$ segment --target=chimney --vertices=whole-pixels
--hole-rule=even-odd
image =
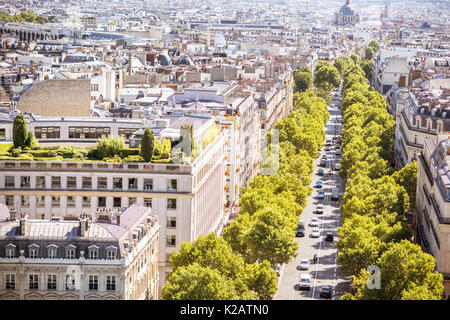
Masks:
[[[131,75],[132,71],[132,54],[130,51],[128,54],[129,61],[128,64],[128,74]]]
[[[87,229],[88,225],[87,223],[87,219],[85,215],[85,214],[82,214],[79,220],[79,236],[84,237],[86,234]]]
[[[25,235],[28,229],[28,215],[26,214],[22,214],[20,218],[20,235],[23,236]]]
[[[10,215],[10,221],[15,221],[16,219],[17,210],[13,208],[12,207],[9,211]]]
[[[117,216],[116,221],[118,226],[120,226],[120,214],[117,214]]]

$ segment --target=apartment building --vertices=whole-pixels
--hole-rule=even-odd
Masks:
[[[160,226],[157,219],[152,213],[150,208],[134,205],[115,213],[97,212],[91,215],[67,216],[63,219],[50,219],[42,220],[30,219],[28,214],[14,209],[8,210],[3,204],[0,213],[0,300],[117,300],[158,299],[158,269],[159,235]]]
[[[0,203],[6,204],[10,208],[15,208],[35,219],[48,219],[83,213],[92,214],[100,210],[111,210],[115,211],[133,204],[152,208],[153,214],[159,217],[161,225],[160,246],[160,287],[165,283],[165,273],[169,271],[168,260],[173,249],[179,249],[183,241],[194,241],[199,236],[213,232],[220,233],[225,223],[224,210],[225,187],[224,182],[224,150],[225,140],[221,132],[191,164],[157,163],[127,163],[52,161],[0,161]]]
[[[417,207],[416,230],[416,238],[426,252],[434,256],[436,260],[436,267],[439,272],[443,274],[446,299],[450,296],[450,135],[446,134],[442,134],[433,139],[425,139],[423,150],[419,156],[418,163],[416,209]]]
[[[435,139],[438,134],[450,131],[450,105],[447,94],[444,94],[442,90],[423,88],[414,88],[410,90],[400,89],[395,95],[390,104],[393,112],[395,112],[396,123],[394,147],[395,159],[397,166],[401,167],[417,159],[418,155],[422,152],[425,139]]]

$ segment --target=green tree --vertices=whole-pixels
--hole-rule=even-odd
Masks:
[[[312,76],[310,71],[306,72],[302,72],[298,71],[294,73],[295,88],[295,92],[299,91],[303,92],[307,90],[311,87],[312,81]]]
[[[351,56],[351,58],[354,62],[356,65],[360,65],[361,63],[361,59],[359,55],[355,53],[354,52]]]
[[[235,285],[233,281],[220,274],[218,270],[200,266],[199,264],[195,263],[187,266],[182,266],[172,273],[170,275],[162,291],[162,298],[165,300],[235,300],[239,299],[235,289]],[[250,299],[250,297],[245,297]]]
[[[27,123],[23,115],[24,114],[18,114],[15,118],[14,122],[13,123],[13,142],[14,148],[19,148],[19,147],[23,148],[27,146],[26,143],[27,136],[28,132],[27,127]]]
[[[330,91],[334,88],[338,87],[341,81],[341,79],[338,70],[333,65],[327,64],[320,64],[315,73],[314,80],[314,85],[319,88],[326,90],[326,91]]]
[[[374,56],[376,51],[375,52],[373,47],[367,47],[365,50],[365,60],[369,60],[373,59]]]
[[[368,272],[363,269],[357,278],[356,276],[353,284],[357,291],[355,295],[351,296],[347,295],[346,298],[362,300],[405,300],[410,299],[419,300],[423,299],[432,300],[439,300],[442,298],[444,289],[443,284],[443,275],[435,270],[435,259],[430,255],[422,251],[421,247],[405,239],[400,242],[391,244],[378,260],[376,264],[380,267],[381,277],[381,289],[371,289],[367,288]]]
[[[361,67],[363,70],[365,74],[365,76],[369,81],[372,77],[372,59],[368,60],[364,60],[361,64]]]
[[[150,128],[146,127],[144,131],[144,134],[141,143],[141,155],[144,159],[145,162],[149,162],[152,160],[154,149],[154,144],[155,146],[154,139],[155,141],[153,132]]]
[[[417,177],[417,165],[418,167],[417,161],[412,161],[414,162],[408,164],[404,167],[398,171],[394,173],[392,177],[393,177],[397,184],[403,187],[406,191],[409,197],[410,204],[409,206],[410,210],[415,210],[416,204],[416,199]]]
[[[368,46],[369,48],[370,46],[373,50],[375,54],[378,51],[379,47],[379,43],[375,40],[371,40],[371,41]]]
[[[102,159],[106,157],[110,157],[119,156],[120,152],[124,147],[125,146],[123,138],[120,136],[116,136],[108,135],[107,138],[99,139],[97,142],[95,150],[96,152],[96,156],[98,159]]]
[[[295,222],[282,213],[269,207],[255,213],[254,218],[255,220],[249,229],[245,237],[250,249],[251,261],[259,261],[268,260],[271,265],[288,263],[291,259],[297,255],[298,244],[295,240],[294,234],[296,226]]]

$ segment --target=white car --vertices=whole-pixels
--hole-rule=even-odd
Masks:
[[[319,238],[320,236],[320,230],[318,229],[313,229],[311,235],[312,238]]]
[[[302,259],[300,263],[299,268],[301,270],[308,270],[309,268],[309,263],[308,259]]]
[[[310,281],[311,283],[310,275],[308,274],[302,274],[301,276],[299,285],[301,289],[304,289],[309,290],[310,288]]]
[[[323,204],[318,204],[316,208],[316,213],[319,214],[323,214],[324,212],[324,208]]]
[[[310,224],[311,227],[318,227],[319,225],[319,219],[314,217],[314,218],[311,219]]]

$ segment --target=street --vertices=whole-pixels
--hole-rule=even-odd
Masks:
[[[338,267],[336,262],[337,252],[334,243],[337,239],[337,229],[340,224],[340,201],[342,200],[343,188],[338,172],[331,169],[331,164],[340,161],[341,155],[335,155],[335,147],[338,140],[332,140],[335,135],[340,135],[341,125],[341,115],[340,108],[332,105],[338,100],[332,99],[329,109],[330,117],[329,121],[325,127],[326,139],[332,141],[330,151],[325,151],[326,146],[323,147],[318,158],[314,160],[314,166],[311,185],[314,189],[312,193],[308,198],[308,203],[300,217],[300,221],[305,223],[305,236],[296,238],[299,247],[297,257],[292,259],[289,263],[282,266],[280,276],[278,280],[278,290],[274,297],[275,300],[301,300],[320,299],[320,290],[323,285],[331,286],[332,299],[338,299],[344,292],[349,281],[339,274]],[[305,273],[309,273],[311,280],[309,290],[300,290],[299,286],[300,276]],[[300,263],[301,259],[309,259],[309,270],[296,270]],[[331,192],[334,187],[340,188],[339,201],[331,200]],[[317,239],[310,237],[312,230],[316,228],[320,230],[320,235]],[[318,227],[310,227],[310,221],[315,216],[319,221]],[[325,235],[331,231],[334,235],[334,241],[325,241]],[[327,157],[326,167],[320,167],[320,161],[325,153]],[[314,213],[318,204],[323,204],[323,214]],[[317,196],[320,189],[325,192],[325,198],[319,200]],[[323,182],[323,188],[316,188],[316,183],[320,178]],[[313,265],[313,257],[315,253],[318,258],[317,263]],[[320,168],[324,170],[324,176],[317,175]],[[326,175],[331,171],[331,177],[326,180]]]

